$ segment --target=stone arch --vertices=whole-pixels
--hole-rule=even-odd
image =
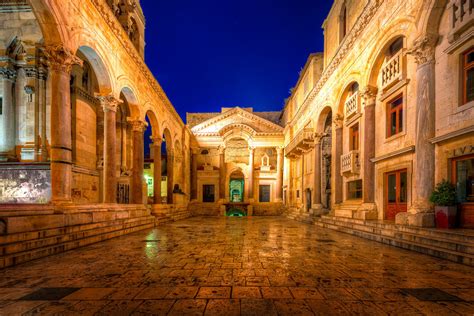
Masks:
[[[359,87],[359,82],[358,80],[359,78],[355,76],[350,76],[348,80],[345,82],[347,82],[340,91],[337,100],[336,107],[334,112],[340,115],[345,116],[345,110],[344,108],[347,97],[352,93],[354,93],[354,91],[352,90],[354,86],[357,86],[357,91]]]
[[[363,73],[367,76],[361,79],[361,84],[376,87],[380,68],[381,68],[385,58],[384,54],[388,47],[397,39],[401,37],[405,38],[404,48],[407,46],[408,39],[412,36],[415,25],[412,19],[403,18],[405,19],[397,19],[394,21],[381,33],[384,35],[377,40],[373,47],[374,47],[367,60],[365,71]]]
[[[158,137],[162,136],[162,135],[159,122],[155,113],[152,109],[148,108],[146,111],[145,117],[146,116],[147,116],[149,120],[149,122],[151,126],[152,137]]]
[[[98,85],[98,93],[103,94],[111,94],[113,87],[110,75],[110,71],[111,67],[107,67],[104,61],[105,59],[101,57],[101,56],[96,50],[89,46],[80,46],[77,51],[83,54],[86,58],[89,64],[92,68],[96,77]]]
[[[439,26],[444,12],[448,3],[448,0],[432,0],[423,2],[423,6],[421,9],[421,15],[418,21],[418,34],[436,35],[439,31]]]
[[[68,42],[69,36],[67,29],[66,30],[67,23],[62,23],[62,21],[59,17],[57,10],[57,8],[53,7],[50,1],[42,0],[28,0],[28,3],[32,9],[34,14],[37,19],[43,34],[44,44],[47,45],[56,45]]]
[[[319,133],[324,133],[325,131],[325,125],[327,117],[332,114],[332,107],[329,105],[325,105],[321,110],[319,113],[317,120],[315,120],[315,131]]]
[[[140,105],[139,107],[140,102],[137,91],[131,84],[128,80],[119,79],[117,85],[116,91],[119,96],[125,98],[126,103],[127,103],[129,114],[131,118],[135,118],[142,117],[140,114]]]

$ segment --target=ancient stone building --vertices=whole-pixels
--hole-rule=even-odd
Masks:
[[[3,248],[0,268],[189,216],[237,216],[282,215],[332,227],[358,219],[357,225],[371,227],[383,220],[405,227],[432,227],[435,222],[433,206],[428,200],[435,184],[446,178],[456,185],[461,227],[474,227],[474,2],[470,0],[336,0],[323,25],[325,39],[324,52],[311,54],[281,112],[258,112],[245,107],[224,108],[218,113],[188,113],[185,124],[144,62],[144,16],[138,0],[5,0],[0,3],[0,240]]]

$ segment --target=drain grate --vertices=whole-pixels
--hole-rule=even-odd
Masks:
[[[400,289],[402,293],[413,296],[414,297],[421,301],[447,301],[462,302],[463,300],[458,297],[436,288],[415,288],[413,289],[409,288],[407,289]]]
[[[326,243],[330,243],[335,242],[335,240],[327,239],[316,239],[317,242]]]
[[[19,299],[21,300],[34,301],[53,301],[60,300],[65,297],[79,290],[79,288],[40,288],[40,289],[25,296]]]

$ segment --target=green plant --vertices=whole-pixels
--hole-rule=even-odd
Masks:
[[[454,185],[448,181],[444,179],[439,183],[437,184],[435,189],[432,193],[430,197],[431,202],[438,206],[454,206],[456,203],[456,190]]]

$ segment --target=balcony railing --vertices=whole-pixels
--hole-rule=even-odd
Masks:
[[[348,118],[355,114],[359,112],[359,93],[357,92],[351,96],[346,100],[345,105],[345,114],[346,118]]]
[[[299,156],[304,152],[308,150],[314,146],[314,133],[313,129],[309,128],[305,128],[298,133],[294,138],[285,148],[285,156],[289,158],[293,158]]]
[[[344,174],[358,174],[360,171],[360,165],[359,152],[358,150],[354,150],[346,154],[341,156],[341,173]]]
[[[389,60],[382,65],[382,89],[388,88],[398,81],[403,79],[404,71],[404,50],[401,50]]]
[[[451,19],[451,30],[449,36],[450,40],[455,39],[458,34],[474,23],[474,0],[451,0],[451,13],[450,11]]]

